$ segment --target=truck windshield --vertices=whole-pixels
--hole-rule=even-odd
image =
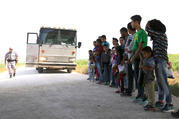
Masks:
[[[49,29],[43,28],[42,30],[41,28],[40,35],[40,39],[42,44],[49,44],[54,45],[52,44],[61,45],[70,45],[75,46],[76,44],[76,31],[70,30],[65,30],[53,29]]]

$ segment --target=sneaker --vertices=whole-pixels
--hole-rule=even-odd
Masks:
[[[119,94],[121,92],[118,90],[114,92],[117,93]]]
[[[135,103],[139,103],[137,102],[143,101],[143,99],[139,97],[137,98],[136,98],[132,101]]]
[[[120,96],[123,96],[121,97],[126,96],[126,93],[125,92],[121,93]]]
[[[157,101],[155,104],[156,107],[161,109],[162,107],[163,109],[164,103],[163,101],[162,101]]]
[[[128,97],[132,96],[132,93],[127,93],[127,96],[130,96]]]
[[[172,112],[171,115],[176,118],[179,118],[179,110],[176,112]]]
[[[90,80],[90,78],[87,78],[87,80]]]
[[[160,110],[163,112],[174,112],[173,104],[166,104],[163,109]]]
[[[141,105],[142,105],[146,106],[147,105],[149,101],[147,100],[143,101],[141,101],[137,102]]]
[[[120,96],[129,96],[129,97],[133,95],[130,93],[123,92],[125,93],[121,93]]]
[[[105,82],[101,81],[98,81],[97,84],[103,84]]]
[[[148,104],[149,105],[144,106],[144,110],[147,111],[155,111],[155,109],[152,105]]]

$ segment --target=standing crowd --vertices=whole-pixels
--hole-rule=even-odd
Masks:
[[[99,36],[96,41],[93,42],[94,48],[93,50],[89,50],[89,80],[94,82],[96,80],[98,84],[109,85],[109,87],[116,87],[118,90],[115,92],[118,93],[122,96],[132,96],[133,91],[137,90],[137,94],[133,102],[145,105],[144,106],[144,110],[149,111],[155,111],[159,109],[163,112],[173,112],[174,108],[172,102],[172,96],[170,87],[168,83],[168,79],[167,70],[169,63],[167,51],[168,45],[168,41],[167,37],[165,33],[166,29],[165,25],[159,20],[155,19],[149,21],[146,25],[145,30],[141,28],[141,23],[142,17],[139,15],[135,15],[131,17],[131,22],[127,23],[127,28],[125,27],[121,28],[120,31],[121,36],[119,39],[115,38],[112,38],[112,42],[113,46],[110,50],[110,45],[107,40],[106,35]],[[158,86],[158,99],[159,100],[155,101],[155,84],[154,82],[156,78]],[[152,48],[148,46],[148,35],[153,43]],[[173,116],[178,116],[179,114],[177,111],[176,113],[172,113]]]

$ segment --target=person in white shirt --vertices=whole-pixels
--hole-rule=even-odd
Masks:
[[[12,78],[13,75],[15,78],[16,72],[16,65],[18,62],[18,57],[17,53],[13,51],[13,48],[9,48],[9,52],[7,54],[6,52],[5,59],[5,65],[7,65],[8,70],[10,78]]]

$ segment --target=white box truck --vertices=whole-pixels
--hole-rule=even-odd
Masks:
[[[27,39],[26,58],[26,66],[29,67],[36,67],[36,68],[40,74],[41,73],[45,70],[43,69],[55,69],[62,70],[67,69],[67,70],[70,74],[72,70],[75,70],[77,63],[76,65],[76,60],[77,48],[80,48],[81,46],[81,42],[78,42],[77,44],[77,32],[76,30],[66,29],[61,29],[45,27],[41,27],[40,29],[39,36],[38,33],[27,33]]]

